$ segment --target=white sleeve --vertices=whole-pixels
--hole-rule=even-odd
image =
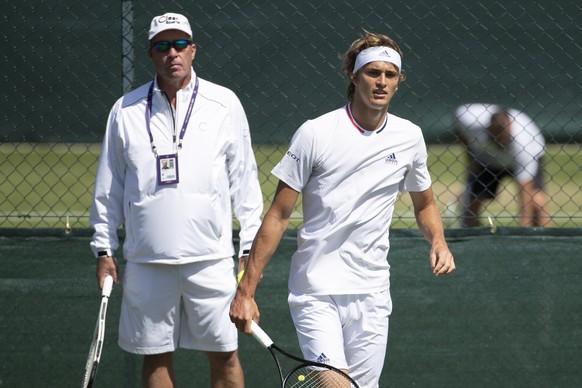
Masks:
[[[315,161],[315,150],[317,146],[314,134],[310,121],[306,121],[295,133],[290,143],[288,150],[279,163],[273,168],[272,173],[296,191],[301,192],[308,181],[311,175]]]
[[[427,165],[428,153],[424,139],[421,134],[416,147],[417,149],[411,168],[407,173],[404,180],[400,183],[399,191],[404,192],[421,192],[426,190],[430,187],[432,183],[429,171]]]
[[[513,140],[511,150],[514,155],[515,163],[515,178],[519,183],[524,183],[533,179],[538,171],[540,158],[544,155],[545,149],[545,140],[540,130],[530,117],[523,113],[511,110],[510,113],[514,117],[514,121],[512,125],[512,130]]]
[[[105,135],[98,164],[94,188],[93,199],[90,212],[90,222],[95,231],[90,245],[96,257],[98,250],[107,249],[116,250],[119,245],[117,229],[124,221],[123,203],[124,189],[124,179],[126,165],[123,153],[122,141],[119,136],[119,120],[121,105],[121,98],[113,107],[109,116]]]
[[[252,147],[251,137],[248,122],[243,108],[238,98],[234,94],[229,109],[229,120],[234,140],[228,158],[228,163],[230,194],[234,215],[240,222],[239,245],[240,251],[238,256],[242,256],[242,252],[250,249],[253,241],[261,223],[261,216],[263,209],[263,199],[258,177],[258,170]]]

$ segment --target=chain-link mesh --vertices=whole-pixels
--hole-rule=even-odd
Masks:
[[[544,1],[392,1],[388,2],[308,1],[273,2],[264,0],[179,2],[127,1],[80,2],[71,0],[6,1],[0,29],[3,46],[0,128],[1,181],[0,186],[0,218],[3,227],[87,227],[97,157],[109,109],[122,93],[151,80],[153,72],[147,53],[147,31],[151,17],[168,11],[184,13],[191,21],[198,49],[194,67],[202,77],[233,89],[241,99],[249,118],[266,204],[271,200],[276,182],[270,174],[294,132],[304,121],[345,104],[345,81],[341,73],[339,55],[365,30],[391,35],[404,50],[404,67],[408,77],[391,104],[390,111],[422,126],[430,151],[429,167],[434,180],[435,193],[447,227],[458,226],[460,198],[465,186],[467,164],[464,151],[453,132],[454,110],[459,104],[476,101],[496,103],[522,110],[542,129],[547,144],[545,160],[547,208],[555,227],[582,226],[582,85],[579,80],[582,68],[582,5],[575,0]],[[519,225],[519,209],[515,183],[504,179],[498,197],[483,208],[482,218],[496,224]],[[404,196],[395,211],[394,227],[407,227],[415,224],[410,205]]]

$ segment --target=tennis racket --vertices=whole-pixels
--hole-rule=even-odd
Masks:
[[[82,387],[87,388],[92,387],[94,381],[101,356],[104,339],[107,307],[113,284],[113,278],[109,275],[105,278],[102,290],[101,304],[92,342],[90,348],[88,358],[86,364]]]
[[[276,364],[278,370],[281,383],[281,387],[286,388],[296,387],[307,388],[359,388],[356,382],[341,370],[329,365],[305,360],[301,358],[288,353],[274,344],[270,337],[253,321],[251,328],[251,334],[261,345],[269,350]],[[292,360],[292,365],[287,373],[284,374],[281,364],[282,360],[278,358],[277,353],[281,356],[288,360]]]

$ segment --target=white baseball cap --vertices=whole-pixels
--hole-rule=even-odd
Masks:
[[[154,36],[163,31],[170,30],[178,30],[182,31],[186,33],[192,38],[192,31],[188,19],[184,16],[180,14],[174,13],[166,13],[166,14],[154,17],[152,20],[148,36],[150,41]]]

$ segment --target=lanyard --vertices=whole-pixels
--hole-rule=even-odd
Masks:
[[[200,82],[197,76],[194,88],[189,104],[183,124],[180,132],[179,141],[176,153],[180,151],[182,148],[183,139],[186,131],[193,108],[197,95],[199,83]],[[158,157],[157,150],[156,145],[155,147],[153,136],[151,131],[150,124],[153,106],[153,92],[154,82],[153,80],[148,92],[146,110],[146,128],[149,136],[152,149],[155,156]]]

